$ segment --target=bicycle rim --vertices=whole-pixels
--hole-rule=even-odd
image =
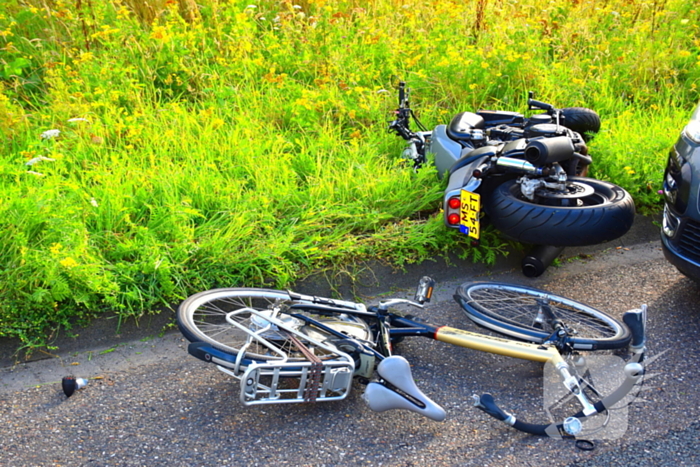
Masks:
[[[293,303],[304,303],[291,300],[287,292],[267,289],[233,288],[210,290],[193,295],[184,301],[178,309],[177,318],[178,326],[183,335],[191,342],[206,342],[234,356],[244,349],[246,359],[264,361],[277,360],[282,358],[279,354],[280,349],[291,361],[306,360],[287,333],[281,330],[259,315],[249,311],[251,309],[266,314],[272,314],[274,309]],[[368,338],[368,329],[366,324],[360,320],[346,315],[321,316],[313,315],[315,319],[332,328],[353,337],[364,339]],[[297,331],[325,344],[329,344],[337,338],[328,333],[305,324],[304,321],[283,313],[278,313],[275,317]],[[321,359],[338,356],[320,347],[316,347],[311,350]],[[251,339],[251,333],[255,333],[263,339]],[[227,316],[238,325],[233,325],[227,320]]]
[[[537,343],[543,342],[554,330],[541,320],[540,306],[544,299],[557,317],[577,334],[569,340],[575,349],[584,350],[594,350],[617,349],[627,346],[631,338],[630,333],[626,326],[605,313],[584,304],[544,291],[528,287],[501,283],[475,282],[461,285],[457,290],[455,297],[469,317],[478,324],[487,328],[509,336]]]

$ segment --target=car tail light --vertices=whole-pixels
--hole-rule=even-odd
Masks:
[[[460,221],[460,217],[459,214],[449,214],[447,218],[449,224],[452,225],[458,225]]]

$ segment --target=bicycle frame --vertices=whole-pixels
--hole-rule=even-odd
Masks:
[[[553,364],[566,388],[582,405],[582,410],[559,425],[528,425],[500,409],[490,395],[474,396],[475,406],[497,419],[525,432],[549,436],[571,436],[580,433],[581,419],[605,411],[624,398],[644,373],[640,364],[645,350],[643,325],[645,309],[628,312],[623,319],[633,333],[631,349],[634,353],[633,362],[624,367],[625,379],[619,388],[602,400],[594,403],[588,400],[578,378],[564,358],[573,348],[567,344],[568,330],[560,327],[544,344],[536,344],[471,332],[448,326],[436,326],[389,311],[390,306],[402,303],[422,308],[432,292],[432,283],[421,285],[428,291],[415,301],[399,299],[389,300],[368,308],[361,304],[289,293],[293,303],[263,313],[252,308],[242,308],[227,314],[228,323],[249,335],[247,343],[234,355],[205,342],[192,342],[187,349],[190,354],[204,361],[215,363],[221,371],[241,380],[240,400],[245,405],[343,400],[349,393],[354,375],[370,380],[375,364],[379,380],[368,382],[364,397],[372,410],[408,409],[437,421],[445,419],[445,411],[417,388],[412,378],[409,364],[403,357],[392,355],[392,342],[405,337],[425,337],[452,345],[520,359]],[[360,341],[324,324],[316,317],[325,315],[352,315],[365,321],[371,327],[373,342]],[[289,360],[285,352],[264,336],[270,329],[290,335],[298,349],[308,358]],[[316,328],[338,339],[321,342],[289,325],[284,316],[304,321],[304,328]],[[239,325],[232,316],[242,313],[256,315],[259,323],[268,325],[255,330]],[[265,345],[269,353],[267,361],[246,356],[247,349],[253,342]],[[323,350],[325,359],[316,358],[306,345]],[[299,384],[291,388],[283,387],[283,381],[296,380]]]

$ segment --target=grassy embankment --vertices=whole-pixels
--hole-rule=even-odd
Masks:
[[[16,337],[28,348],[45,345],[58,327],[82,322],[108,309],[123,318],[136,317],[207,287],[238,285],[282,287],[317,268],[341,268],[362,259],[382,259],[399,266],[454,249],[478,261],[492,261],[503,248],[503,241],[490,231],[479,248],[471,248],[459,235],[444,229],[438,209],[442,186],[430,167],[416,174],[400,161],[401,141],[384,130],[396,99],[393,87],[399,78],[409,82],[422,121],[429,126],[447,121],[454,112],[484,107],[524,111],[527,90],[536,90],[539,98],[561,106],[589,106],[601,113],[605,127],[592,146],[595,177],[612,180],[630,190],[641,210],[656,210],[665,154],[698,99],[700,10],[694,1],[511,1],[507,2],[467,1],[273,1],[174,0],[120,1],[5,0],[0,11],[0,337]],[[60,136],[42,140],[42,132],[58,128]]]

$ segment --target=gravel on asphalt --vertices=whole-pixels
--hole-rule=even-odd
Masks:
[[[493,393],[502,407],[533,422],[544,421],[542,365],[416,339],[406,339],[397,350],[410,361],[417,386],[447,410],[447,419],[440,424],[405,411],[371,412],[361,399],[363,386],[356,382],[348,399],[332,403],[244,407],[239,401],[239,384],[215,368],[187,355],[185,341],[176,334],[63,356],[56,359],[2,369],[0,389],[0,465],[27,466],[79,465],[84,466],[388,465],[397,466],[436,465],[521,466],[564,465],[700,465],[697,452],[700,409],[698,385],[700,314],[697,305],[700,288],[664,261],[657,242],[614,248],[567,262],[536,279],[525,278],[516,270],[494,272],[478,278],[527,284],[582,301],[616,316],[645,302],[649,306],[648,377],[640,394],[628,408],[628,426],[621,439],[594,439],[594,451],[577,450],[573,440],[544,439],[520,433],[472,408],[471,394]],[[430,322],[483,332],[470,322],[451,296],[464,277],[442,281],[429,308],[411,312]],[[61,392],[60,377],[70,374],[91,379],[88,386],[68,398]],[[394,296],[411,296],[413,289],[392,290]]]

